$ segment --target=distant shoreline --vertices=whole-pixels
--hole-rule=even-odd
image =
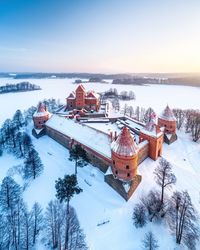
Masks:
[[[55,79],[76,79],[75,83],[103,83],[107,80],[114,80],[113,85],[117,84],[124,85],[140,86],[152,84],[161,85],[168,85],[185,86],[200,87],[200,74],[142,74],[109,74],[75,73],[18,73],[14,74],[8,73],[0,73],[0,78],[15,79],[23,80],[24,79],[50,79],[48,80]],[[80,82],[77,81],[80,80]]]
[[[33,91],[37,91],[42,90],[41,88],[39,89],[25,90],[18,90],[14,91],[0,92],[0,94],[16,93],[27,92]]]

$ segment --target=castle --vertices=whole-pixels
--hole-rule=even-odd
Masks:
[[[79,84],[75,93],[71,93],[66,99],[65,114],[56,114],[50,115],[44,105],[40,103],[37,110],[33,116],[34,128],[33,133],[37,138],[45,134],[49,136],[70,150],[76,144],[81,145],[86,151],[93,165],[99,168],[104,174],[105,181],[119,193],[125,200],[129,199],[141,181],[142,176],[138,174],[138,165],[148,157],[155,160],[162,155],[163,141],[169,144],[173,142],[177,139],[176,130],[176,120],[171,110],[168,105],[163,112],[158,118],[158,122],[156,122],[156,116],[153,112],[150,117],[149,122],[145,125],[127,116],[109,117],[103,116],[97,119],[88,115],[86,120],[84,117],[77,116],[71,117],[69,113],[71,109],[93,111],[94,110],[98,112],[100,105],[99,97],[94,91],[86,92],[84,86]]]
[[[93,91],[86,92],[86,91],[83,85],[81,83],[77,88],[75,92],[71,92],[69,96],[66,99],[67,104],[66,107],[68,110],[72,110],[75,109],[80,110],[84,109],[88,111],[92,111],[93,110],[98,112],[100,107],[100,98],[98,94]]]

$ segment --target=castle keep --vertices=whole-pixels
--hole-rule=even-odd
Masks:
[[[44,105],[40,103],[36,112],[33,116],[34,128],[33,133],[37,138],[44,134],[49,136],[70,150],[76,144],[81,145],[86,151],[93,165],[101,170],[104,174],[105,181],[119,193],[125,200],[129,199],[141,181],[142,177],[138,172],[138,165],[148,157],[155,160],[162,155],[163,142],[171,143],[177,139],[176,132],[176,120],[168,105],[158,119],[157,124],[155,112],[151,114],[149,122],[145,125],[129,117],[106,117],[96,118],[87,116],[87,119],[80,119],[80,116],[71,118],[69,115],[70,109],[93,111],[98,111],[100,108],[100,103],[99,96],[93,91],[86,92],[83,85],[79,85],[77,89],[67,97],[66,101],[65,114],[54,114],[50,117],[48,112]]]

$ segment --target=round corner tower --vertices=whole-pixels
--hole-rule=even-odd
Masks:
[[[162,113],[158,118],[158,126],[161,127],[159,128],[164,127],[164,132],[170,134],[175,134],[176,132],[176,119],[172,111],[169,107],[168,104],[167,106]]]
[[[38,106],[37,110],[34,114],[33,116],[34,128],[37,129],[41,129],[45,126],[44,125],[49,118],[50,114],[47,110],[46,106],[42,103],[40,102]]]
[[[114,140],[111,145],[112,159],[112,171],[115,177],[124,181],[129,181],[133,179],[137,174],[138,158],[138,150],[133,138],[128,128],[124,126],[121,132],[117,138],[115,142]]]

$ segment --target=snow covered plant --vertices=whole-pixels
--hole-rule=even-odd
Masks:
[[[71,249],[70,245],[71,243],[71,241],[70,236],[71,238],[70,231],[70,201],[72,197],[76,194],[78,194],[83,191],[82,190],[78,185],[77,179],[75,175],[65,175],[63,179],[59,178],[56,182],[55,186],[56,190],[56,196],[61,203],[63,202],[63,201],[67,203],[66,208],[66,216],[65,235],[63,240],[64,242],[63,243],[64,249]]]
[[[50,201],[47,208],[44,220],[46,226],[45,228],[45,232],[44,241],[48,245],[48,249],[55,249],[84,250],[88,250],[87,246],[85,242],[85,236],[81,228],[74,208],[70,206],[69,207],[69,212],[67,215],[66,210],[67,210],[66,205],[65,205],[58,200],[53,200],[55,201]],[[68,231],[68,241],[67,248],[65,248],[66,242],[66,234]]]
[[[177,244],[181,244],[183,242],[190,250],[194,250],[197,249],[196,246],[197,242],[199,239],[198,215],[194,208],[189,195],[187,191],[183,191],[181,192],[175,191],[172,196],[170,200],[170,207],[169,212],[167,218],[168,224],[173,234],[175,235]]]
[[[147,233],[146,232],[145,237],[143,241],[143,248],[141,249],[148,250],[155,250],[159,248],[158,242],[155,237],[153,233],[151,231]]]

